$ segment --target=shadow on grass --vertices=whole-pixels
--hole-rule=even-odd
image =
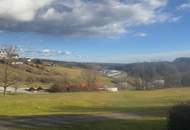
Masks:
[[[105,129],[114,130],[166,130],[166,122],[164,119],[156,118],[154,117],[165,117],[168,109],[168,107],[163,107],[159,106],[155,107],[120,107],[116,106],[104,107],[92,107],[72,106],[60,106],[52,108],[49,112],[50,113],[81,113],[78,115],[74,114],[70,115],[65,115],[61,114],[57,115],[48,115],[40,116],[42,115],[34,116],[1,116],[0,114],[0,130],[107,130]],[[137,118],[139,119],[131,118],[121,118],[110,116],[105,116],[100,114],[94,115],[91,114],[95,112],[95,113],[102,112],[119,113],[123,113],[124,115],[122,116],[127,116],[127,114],[132,114],[144,117],[153,117],[152,119],[146,118]],[[88,115],[84,113],[88,113],[92,115]],[[118,115],[121,116],[123,115]]]
[[[103,112],[120,113],[132,113],[136,115],[148,117],[166,117],[167,115],[167,113],[170,107],[164,106],[160,106],[144,107],[119,107],[115,106],[109,107],[89,107],[73,106],[66,106],[62,107],[58,106],[60,107],[56,107],[50,112],[64,112],[71,113],[69,112],[80,113],[90,113]]]
[[[2,130],[107,130],[105,129],[114,130],[166,130],[165,120],[144,120],[146,119],[140,120],[115,120],[99,116],[83,115],[51,115],[47,116],[1,116],[0,119],[0,129]],[[7,128],[5,129],[1,129],[2,128]]]
[[[32,129],[47,128],[51,128],[60,127],[66,124],[71,123],[71,124],[75,122],[87,122],[100,121],[107,120],[107,118],[99,116],[85,115],[48,115],[40,116],[42,115],[37,115],[35,116],[0,116],[0,130],[1,130],[1,127],[6,128],[11,130],[14,128],[27,130],[28,129]]]

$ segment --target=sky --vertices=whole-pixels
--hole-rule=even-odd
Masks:
[[[64,61],[87,62],[126,63],[152,61],[171,61],[178,57],[190,57],[190,0],[39,0],[0,0],[0,45],[9,44],[18,46],[20,57],[52,59]]]

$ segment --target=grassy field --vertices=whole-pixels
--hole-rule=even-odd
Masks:
[[[183,102],[190,101],[190,88],[171,88],[173,89],[168,89],[149,91],[124,91],[116,93],[102,92],[92,92],[70,93],[48,94],[20,95],[14,95],[0,96],[0,126],[10,126],[23,130],[48,130],[48,128],[52,130],[83,130],[81,129],[90,130],[102,130],[106,129],[115,130],[162,130],[166,129],[166,122],[167,110],[174,104]]]
[[[35,64],[30,63],[30,64],[17,65],[17,66],[10,65],[8,68],[8,81],[15,82],[12,86],[13,87],[17,86],[19,87],[23,87],[27,88],[32,87],[36,88],[41,87],[49,87],[53,85],[51,84],[57,83],[62,81],[65,76],[66,76],[68,81],[72,82],[76,82],[81,80],[82,79],[81,76],[83,72],[85,69],[74,67],[71,68],[62,66],[61,65],[51,66],[47,66],[43,65]],[[99,75],[99,79],[103,85],[104,84],[110,85],[111,83],[111,79],[105,76],[101,75]],[[4,77],[4,71],[5,65],[1,63],[0,64],[0,81],[2,81],[3,81]]]

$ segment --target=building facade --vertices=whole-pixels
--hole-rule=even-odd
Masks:
[[[0,52],[0,59],[6,59],[8,56],[7,52],[5,50],[1,49]]]

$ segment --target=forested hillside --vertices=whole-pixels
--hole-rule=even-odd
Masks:
[[[122,70],[120,71],[125,71],[131,76],[138,78],[140,78],[147,82],[150,82],[154,80],[161,80],[159,79],[165,80],[165,86],[169,87],[178,86],[189,86],[190,84],[190,58],[179,58],[171,62],[147,62],[141,63],[123,64],[106,64],[104,67],[111,69]]]

